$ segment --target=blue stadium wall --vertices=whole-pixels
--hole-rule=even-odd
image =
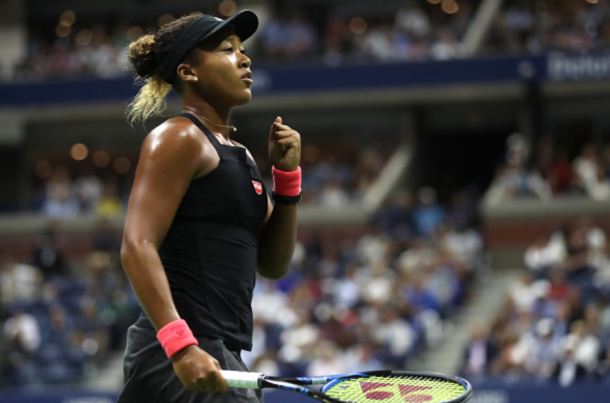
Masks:
[[[610,401],[610,385],[579,385],[563,388],[556,386],[520,386],[497,388],[489,388],[483,385],[474,385],[475,394],[469,403],[542,403],[546,402],[561,403],[606,402]],[[13,394],[6,391],[0,394],[0,403],[112,403],[116,401],[117,394],[108,393],[104,394],[99,393],[73,392],[50,392],[37,394],[33,393],[17,393]],[[315,400],[293,393],[281,391],[266,392],[265,403],[311,403]]]
[[[466,83],[483,85],[520,82],[527,76],[535,75],[537,79],[544,82],[597,81],[610,80],[610,54],[574,55],[556,53],[544,56],[485,58],[429,62],[351,66],[334,68],[320,67],[254,69],[255,83],[253,91],[259,95],[278,95],[288,93],[306,93],[315,92],[428,87],[440,87]],[[132,78],[123,77],[114,79],[91,79],[69,80],[0,85],[0,107],[46,106],[87,102],[123,101],[135,95],[136,91]]]

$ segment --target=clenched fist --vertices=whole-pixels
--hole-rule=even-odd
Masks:
[[[269,157],[270,161],[276,169],[287,172],[294,171],[299,167],[301,155],[301,139],[299,133],[286,125],[282,124],[282,118],[278,116],[271,127],[269,138]]]
[[[211,394],[218,392],[223,394],[227,392],[227,385],[221,373],[219,362],[196,345],[192,345],[185,348],[179,352],[172,358],[174,371],[180,380],[187,389],[193,392],[201,392]]]

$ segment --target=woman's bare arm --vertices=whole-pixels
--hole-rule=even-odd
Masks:
[[[171,294],[167,278],[158,254],[158,249],[166,234],[173,220],[178,207],[191,181],[198,172],[201,161],[202,149],[201,140],[193,135],[189,126],[183,122],[174,120],[163,124],[148,135],[143,144],[128,208],[121,252],[121,259],[128,277],[142,307],[157,330],[179,318]]]

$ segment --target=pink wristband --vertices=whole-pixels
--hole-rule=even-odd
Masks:
[[[296,171],[287,172],[279,170],[272,166],[272,171],[274,182],[274,186],[273,191],[277,194],[283,196],[298,196],[301,192],[301,168],[299,167]]]
[[[185,320],[181,319],[169,323],[157,332],[157,339],[159,340],[167,355],[170,359],[178,352],[184,348],[191,345],[198,345],[198,342],[193,335]]]

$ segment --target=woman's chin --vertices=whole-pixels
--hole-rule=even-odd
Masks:
[[[247,89],[241,93],[236,99],[236,106],[239,106],[247,104],[251,99],[252,98],[252,94],[250,89]]]

